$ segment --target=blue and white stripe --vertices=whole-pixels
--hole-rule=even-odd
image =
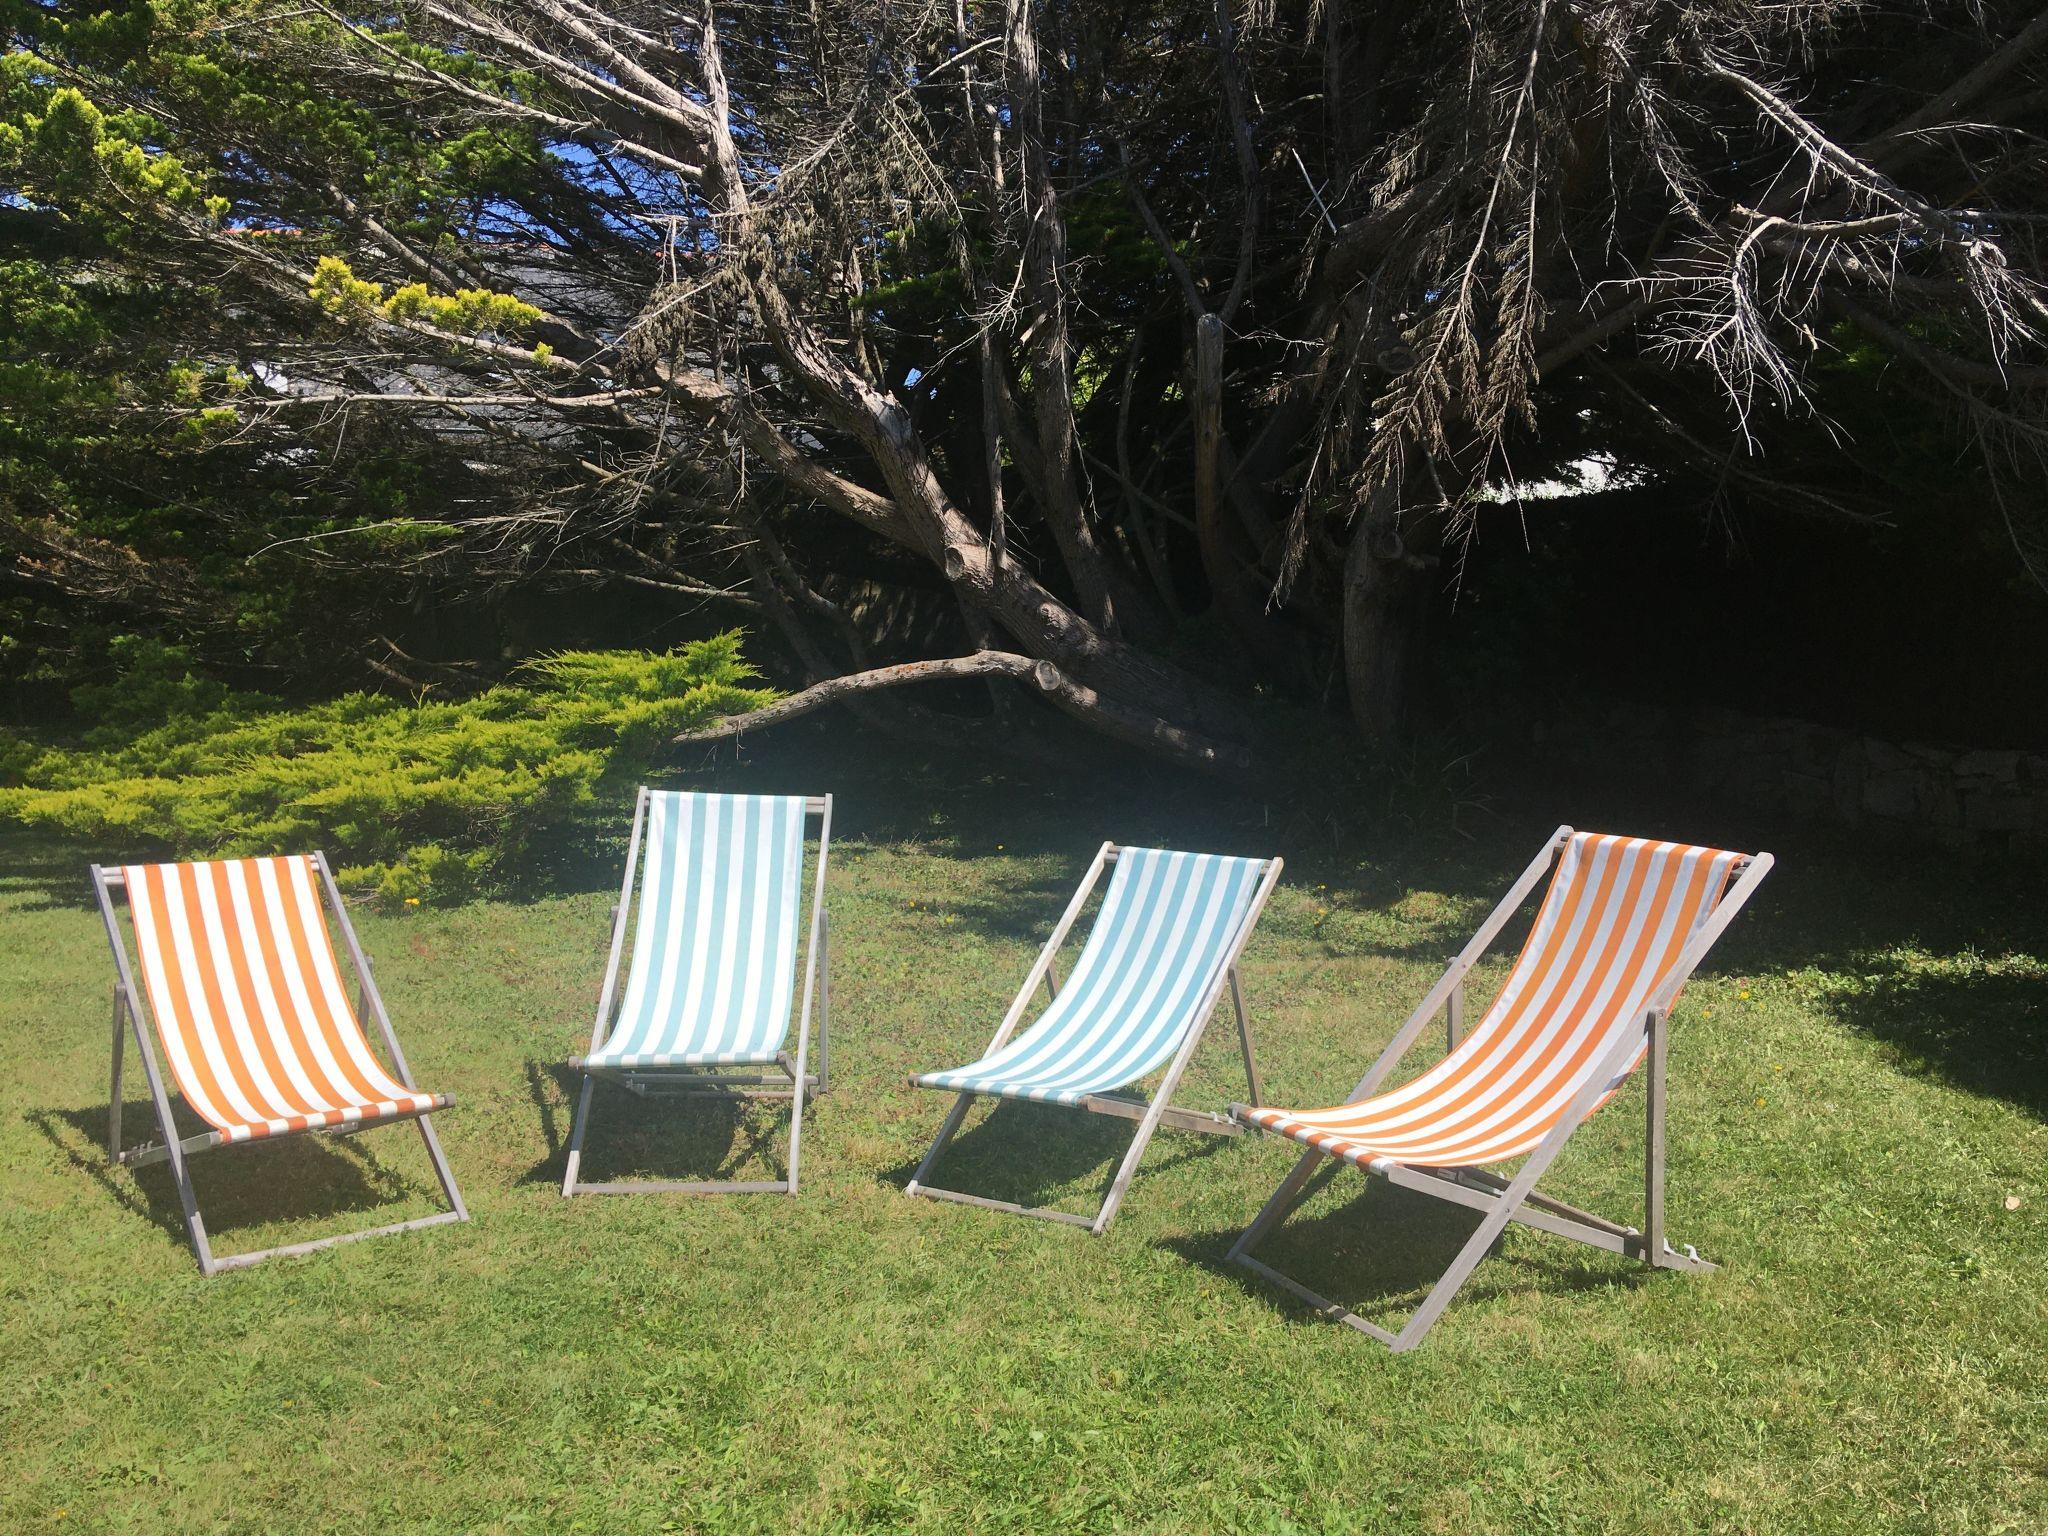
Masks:
[[[1133,1083],[1164,1064],[1199,1023],[1249,915],[1267,861],[1156,849],[1120,848],[1111,882],[1082,953],[1060,994],[1029,1029],[986,1058],[966,1067],[919,1076],[924,1086],[1067,1104]]]
[[[648,791],[642,873],[628,980],[615,1027],[586,1064],[597,1067],[632,1068],[773,1062],[788,1033],[798,935],[805,808],[804,798]]]

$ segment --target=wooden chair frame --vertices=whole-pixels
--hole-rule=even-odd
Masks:
[[[116,969],[113,1002],[110,1103],[107,1149],[110,1164],[135,1168],[166,1160],[179,1195],[190,1242],[203,1275],[246,1267],[273,1257],[296,1255],[377,1236],[469,1220],[453,1174],[428,1117],[436,1111],[428,1110],[293,1131],[233,1144],[218,1130],[180,1139],[177,1134],[170,1096],[150,1037],[156,1021],[146,1030],[143,1015],[149,1006],[146,994],[136,986],[131,960],[113,900],[113,892],[126,889],[122,870],[93,864],[91,874]],[[213,1253],[186,1160],[224,1145],[260,1145],[302,1135],[347,1135],[408,1119],[416,1122],[449,1209],[435,1215],[222,1258]],[[359,982],[358,1012],[372,1018],[385,1044],[393,1074],[404,1087],[418,1092],[374,977],[323,852],[311,855]],[[162,1141],[131,1149],[122,1147],[124,1018],[131,1029],[144,1070]]]
[[[805,798],[805,818],[818,817],[819,848],[815,871],[796,1054],[779,1050],[775,1062],[780,1074],[723,1072],[694,1066],[619,1068],[589,1065],[586,1057],[571,1057],[568,1065],[583,1074],[561,1191],[565,1197],[587,1194],[687,1193],[691,1194],[798,1193],[804,1101],[829,1087],[829,930],[824,897],[832,812],[832,795]],[[694,1098],[718,1100],[791,1099],[792,1108],[786,1179],[767,1181],[626,1180],[594,1182],[579,1179],[583,1146],[597,1081],[605,1081],[642,1098]],[[629,915],[637,890],[641,847],[649,790],[638,789],[628,858],[617,904],[612,908],[610,949],[591,1038],[590,1053],[595,1054],[613,1025],[623,998],[619,984]],[[814,991],[818,1018],[817,1073],[808,1071],[808,1048]]]
[[[1409,1166],[1381,1159],[1364,1169],[1402,1187],[1480,1211],[1485,1218],[1398,1332],[1371,1322],[1252,1257],[1254,1248],[1301,1197],[1317,1172],[1336,1173],[1345,1161],[1315,1148],[1308,1148],[1228,1253],[1228,1260],[1257,1272],[1330,1319],[1344,1323],[1400,1353],[1418,1346],[1510,1221],[1609,1251],[1636,1257],[1652,1267],[1700,1272],[1717,1268],[1688,1245],[1680,1253],[1666,1239],[1664,1206],[1668,1017],[1675,996],[1774,864],[1772,854],[1760,853],[1734,863],[1735,881],[1692,935],[1637,1021],[1623,1029],[1551,1130],[1510,1180],[1478,1167],[1441,1169]],[[1647,1087],[1643,1228],[1623,1225],[1551,1198],[1536,1189],[1538,1181],[1639,1050],[1646,1050]],[[1545,845],[1343,1102],[1356,1103],[1376,1090],[1440,1011],[1446,1016],[1447,1054],[1461,1042],[1466,977],[1573,837],[1573,828],[1561,827]],[[1248,1106],[1232,1105],[1231,1113],[1245,1123]]]
[[[1173,1107],[1170,1101],[1227,984],[1231,993],[1249,1090],[1255,1104],[1264,1100],[1238,969],[1240,956],[1282,872],[1283,859],[1269,860],[1217,977],[1205,995],[1185,1039],[1175,1051],[1150,1102],[1110,1093],[1082,1097],[1078,1108],[1140,1122],[1103,1203],[1092,1216],[998,1200],[935,1187],[927,1182],[937,1159],[958,1130],[975,1098],[985,1096],[977,1090],[961,1091],[904,1193],[923,1196],[1080,1226],[1099,1236],[1110,1226],[1154,1132],[1163,1124],[1175,1129],[1230,1136],[1241,1134],[1242,1128],[1228,1116]],[[1058,994],[1055,959],[1103,873],[1120,855],[1116,844],[1104,842],[981,1056],[986,1059],[1004,1046],[1020,1024],[1036,988],[1044,985],[1050,998]]]

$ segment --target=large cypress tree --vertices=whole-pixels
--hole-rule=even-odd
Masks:
[[[0,163],[15,251],[6,292],[43,316],[6,343],[18,388],[56,396],[69,427],[16,435],[7,522],[21,582],[98,600],[116,563],[124,601],[167,615],[235,585],[212,557],[321,559],[348,579],[637,581],[695,598],[736,589],[782,626],[827,699],[924,676],[1008,675],[1099,728],[1201,762],[1245,757],[1241,693],[1257,682],[1311,692],[1341,666],[1356,723],[1378,737],[1398,728],[1414,621],[1505,484],[1588,453],[1850,523],[1886,512],[1885,487],[1825,419],[1832,379],[1860,369],[1895,410],[1938,415],[2019,558],[2043,573],[2043,100],[2048,18],[2013,6],[1713,3],[1216,4],[670,5],[657,0],[424,0],[387,9],[196,0],[60,6],[11,0]],[[873,672],[829,587],[850,566],[956,604],[967,654]],[[69,478],[21,489],[110,420],[127,428],[96,453],[147,457],[200,496]],[[433,469],[379,516],[380,462]],[[1187,615],[1208,615],[1209,648],[1189,659]]]

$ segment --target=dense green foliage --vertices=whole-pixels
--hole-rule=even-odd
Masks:
[[[0,0],[12,40],[0,64],[0,689],[29,714],[56,712],[72,685],[107,680],[114,643],[136,637],[183,647],[202,668],[286,694],[389,682],[396,641],[421,645],[422,620],[461,596],[486,599],[506,579],[502,566],[463,549],[463,508],[492,505],[491,480],[439,434],[303,408],[272,415],[279,383],[341,332],[326,316],[358,303],[470,333],[517,329],[531,308],[482,287],[431,295],[421,284],[355,285],[326,240],[273,219],[251,221],[238,177],[170,147],[203,124],[291,142],[295,154],[327,156],[414,209],[399,228],[420,235],[533,176],[532,139],[515,128],[428,139],[403,120],[381,120],[267,57],[225,44],[234,29],[257,26],[282,39],[298,22],[261,19],[258,4],[155,0],[82,8]],[[295,306],[237,280],[231,263],[176,261],[189,232],[232,228],[259,265],[283,250],[318,273]],[[132,70],[136,90],[95,99],[75,83],[86,72]],[[493,654],[488,609],[467,616],[456,657]]]
[[[289,697],[485,676],[534,651],[701,634],[700,607],[750,600],[809,675],[997,646],[1057,668],[1092,692],[1048,695],[1107,729],[1199,761],[1235,759],[1250,695],[1351,715],[1378,741],[1489,677],[1474,718],[1547,687],[1511,677],[1545,597],[1633,559],[1633,529],[1524,493],[1600,462],[1667,525],[1649,534],[1691,571],[1799,559],[1792,586],[1834,587],[1841,562],[1864,561],[1934,602],[1845,606],[1862,629],[1790,618],[1768,641],[1817,713],[1836,697],[1808,656],[1888,666],[1872,630],[1919,626],[1900,647],[1978,671],[2041,634],[2048,573],[2048,355],[2042,351],[2044,37],[2020,0],[1730,0],[1725,4],[1169,6],[1153,1],[667,5],[658,0],[306,7],[286,0],[0,0],[0,710],[38,720],[129,635],[185,646],[210,674]],[[1674,651],[1710,645],[1724,612],[1700,600],[1659,605]],[[1982,643],[1954,644],[1946,613],[1996,609]],[[1988,742],[2012,733],[1982,713],[1957,728]]]
[[[337,861],[339,879],[393,901],[450,902],[531,882],[533,853],[593,814],[614,815],[622,795],[673,734],[766,701],[731,633],[665,654],[571,652],[528,663],[514,681],[465,700],[410,702],[362,692],[303,708],[228,690],[181,671],[178,656],[145,646],[121,685],[80,690],[79,714],[100,723],[79,746],[41,746],[0,735],[0,818],[67,832],[111,858],[151,848],[181,855],[244,855],[325,847]]]
[[[253,377],[212,334],[226,297],[217,286],[159,281],[131,269],[120,249],[85,227],[53,239],[0,209],[0,235],[19,235],[0,254],[0,523],[0,684],[47,708],[78,682],[106,680],[111,643],[128,635],[184,646],[207,669],[293,691],[322,676],[369,681],[358,657],[388,624],[459,584],[433,562],[449,544],[445,499],[470,481],[438,445],[407,432],[358,433],[343,454],[318,454],[303,434],[295,451],[278,425],[243,417]]]

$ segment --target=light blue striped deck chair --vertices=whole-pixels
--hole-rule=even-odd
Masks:
[[[829,942],[823,898],[832,798],[662,792],[639,789],[626,871],[613,914],[609,955],[589,1053],[568,1063],[582,1074],[562,1194],[678,1192],[691,1193],[797,1192],[802,1114],[806,1096],[826,1090],[829,1064]],[[786,1177],[773,1182],[582,1181],[578,1178],[595,1085],[601,1079],[643,1097],[788,1098],[793,1102]],[[806,822],[819,817],[818,844],[795,1054],[786,1050],[794,988]],[[808,1071],[808,1048],[814,991],[819,1022],[817,1072]],[[630,918],[634,943],[622,993],[618,984]],[[773,1070],[733,1073],[733,1066]]]
[[[906,1192],[1070,1223],[1100,1234],[1109,1227],[1153,1133],[1161,1125],[1228,1135],[1240,1129],[1229,1117],[1172,1107],[1171,1099],[1226,985],[1232,994],[1249,1090],[1255,1102],[1263,1097],[1237,967],[1240,954],[1281,872],[1283,862],[1104,844],[1029,973],[980,1061],[957,1069],[912,1076],[911,1084],[959,1094]],[[934,1188],[925,1181],[977,1095],[1060,1104],[1139,1121],[1139,1127],[1098,1212],[1091,1217]],[[1116,866],[1092,929],[1066,985],[1057,983],[1054,960],[1106,866]],[[1164,1075],[1149,1100],[1119,1092],[1164,1067]],[[1050,1003],[1028,1029],[1015,1033],[1041,983]]]

